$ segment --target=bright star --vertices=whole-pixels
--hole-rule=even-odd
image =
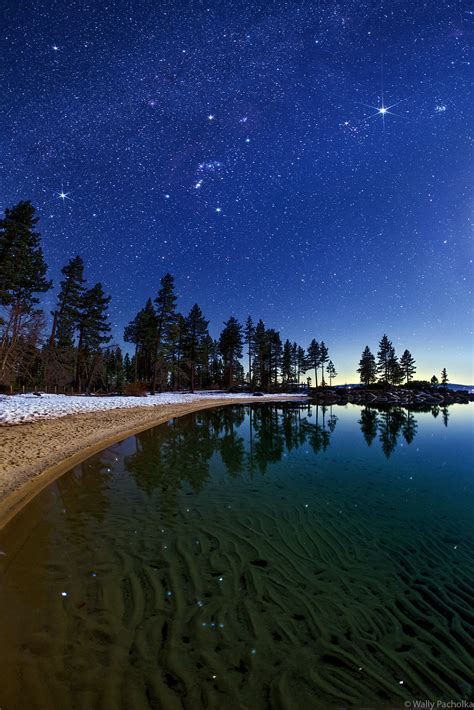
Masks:
[[[59,49],[59,47],[55,45],[53,45],[52,48],[54,51],[58,51]]]
[[[62,201],[64,205],[66,200],[73,202],[75,201],[70,197],[71,192],[65,192],[62,186],[59,192],[54,193],[57,198],[61,200],[63,200]]]
[[[215,116],[211,114],[209,115],[208,116],[208,120],[212,121],[213,119],[214,121]]]
[[[215,211],[218,213],[220,213],[222,210],[222,208],[218,207],[217,207]]]
[[[404,117],[399,114],[395,113],[391,110],[407,99],[403,99],[394,103],[394,104],[387,106],[384,103],[383,96],[381,105],[377,106],[365,104],[360,104],[374,110],[375,112],[366,117],[365,121],[367,121],[371,118],[375,116],[379,116],[382,120],[383,127],[385,130],[385,118],[387,115],[391,115],[399,117]]]

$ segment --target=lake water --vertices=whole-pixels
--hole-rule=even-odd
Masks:
[[[86,710],[263,709],[404,708],[412,699],[474,700],[474,553],[473,406],[468,404],[413,413],[401,408],[380,410],[352,406],[324,408],[304,403],[227,406],[188,415],[124,440],[75,467],[38,495],[0,535],[0,707],[4,710]]]

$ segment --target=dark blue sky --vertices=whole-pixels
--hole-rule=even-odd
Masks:
[[[6,2],[1,25],[2,109],[0,117],[0,208],[28,198],[38,207],[46,257],[56,282],[62,265],[77,253],[83,256],[89,283],[101,280],[112,297],[111,313],[116,341],[121,341],[123,328],[150,295],[155,297],[162,274],[173,272],[184,313],[197,300],[210,320],[213,336],[232,313],[242,320],[250,314],[306,346],[312,337],[326,340],[340,376],[337,381],[353,380],[361,350],[367,343],[374,349],[385,331],[399,350],[409,347],[419,364],[419,375],[430,375],[446,366],[452,381],[471,381],[472,305],[472,236],[470,232],[472,75],[469,50],[474,28],[474,4],[466,2],[123,2],[99,3],[29,2]]]

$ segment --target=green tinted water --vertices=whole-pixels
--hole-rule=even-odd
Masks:
[[[0,536],[0,664],[0,705],[1,709],[120,709],[279,708],[329,710],[333,708],[402,707],[412,699],[474,699],[474,575],[472,407],[460,405],[423,412],[335,407],[331,409],[293,403],[225,407],[188,415],[132,437],[96,455],[61,477],[25,508]]]

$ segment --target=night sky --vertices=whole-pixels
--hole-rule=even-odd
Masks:
[[[355,368],[366,343],[374,350],[385,331],[400,354],[408,346],[418,362],[418,376],[430,376],[446,365],[451,382],[472,382],[472,236],[470,232],[472,169],[470,135],[473,99],[469,50],[474,28],[473,2],[442,1],[332,2],[195,1],[37,2],[2,2],[0,61],[2,80],[0,123],[0,208],[29,198],[38,209],[46,258],[56,284],[44,303],[51,309],[61,268],[76,253],[84,257],[89,285],[100,279],[113,298],[110,310],[115,342],[122,343],[123,327],[158,289],[161,276],[168,270],[175,276],[180,310],[186,313],[196,300],[210,320],[214,337],[231,313],[243,321],[249,313],[306,347],[312,337],[325,340],[339,375],[336,382],[357,381]]]

